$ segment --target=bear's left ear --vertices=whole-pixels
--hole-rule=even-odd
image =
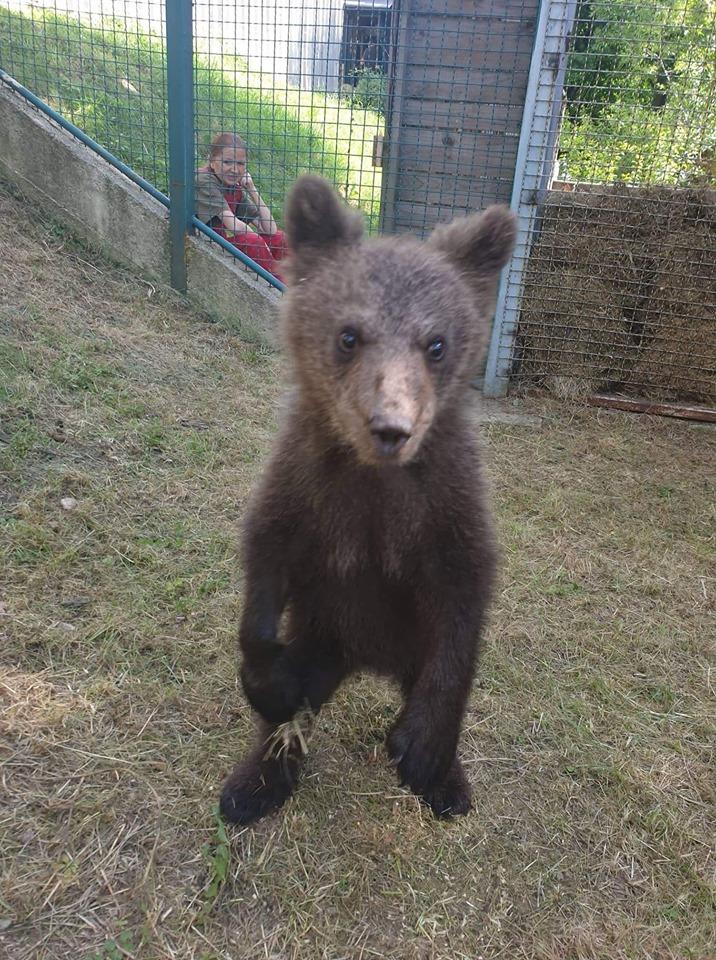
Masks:
[[[499,272],[507,262],[513,250],[516,233],[516,216],[505,206],[491,206],[483,213],[461,218],[448,225],[437,227],[428,239],[428,244],[444,253],[460,270],[484,300],[481,306],[487,311],[493,310]]]
[[[323,257],[336,245],[359,243],[363,230],[362,216],[356,211],[350,210],[341,200],[331,185],[321,177],[313,175],[303,175],[297,179],[286,201],[285,221],[288,244],[293,256],[305,269],[311,260]]]

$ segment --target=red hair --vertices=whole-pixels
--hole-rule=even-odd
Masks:
[[[211,142],[209,153],[209,160],[211,161],[220,156],[224,149],[240,149],[247,150],[249,145],[238,135],[230,133],[219,133]]]

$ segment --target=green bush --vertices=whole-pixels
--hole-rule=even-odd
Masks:
[[[562,173],[568,179],[601,182],[621,181],[636,183],[714,183],[710,160],[716,151],[716,7],[713,0],[664,0],[636,3],[631,0],[581,0],[566,78],[566,117],[560,137],[560,161]]]
[[[358,79],[350,98],[352,104],[385,116],[387,107],[388,83],[388,78],[386,74],[378,70],[365,69],[359,72]]]

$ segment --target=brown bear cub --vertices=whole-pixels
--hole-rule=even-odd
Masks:
[[[439,817],[467,813],[471,793],[456,752],[493,578],[495,556],[472,422],[466,417],[467,385],[482,356],[494,307],[499,272],[511,254],[515,230],[513,214],[498,206],[435,230],[426,243],[404,237],[363,240],[360,216],[346,208],[324,180],[306,175],[297,182],[287,203],[286,226],[292,253],[288,289],[282,304],[282,324],[295,386],[284,423],[246,522],[244,548],[246,583],[240,638],[243,689],[261,719],[256,747],[225,781],[220,808],[226,819],[246,825],[280,806],[295,788],[303,757],[303,737],[282,726],[307,706],[316,713],[347,676],[367,669],[396,679],[405,702],[386,744],[400,777]]]

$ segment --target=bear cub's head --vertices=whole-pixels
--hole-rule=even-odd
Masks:
[[[361,215],[347,208],[324,179],[306,174],[297,181],[287,201],[286,226],[291,251],[288,288],[282,304],[283,330],[304,413],[329,442],[351,448],[360,462],[376,466],[403,465],[415,458],[437,417],[450,414],[483,355],[494,307],[499,273],[511,254],[515,233],[515,217],[507,208],[496,207],[437,228],[425,243],[405,236],[364,240]]]

